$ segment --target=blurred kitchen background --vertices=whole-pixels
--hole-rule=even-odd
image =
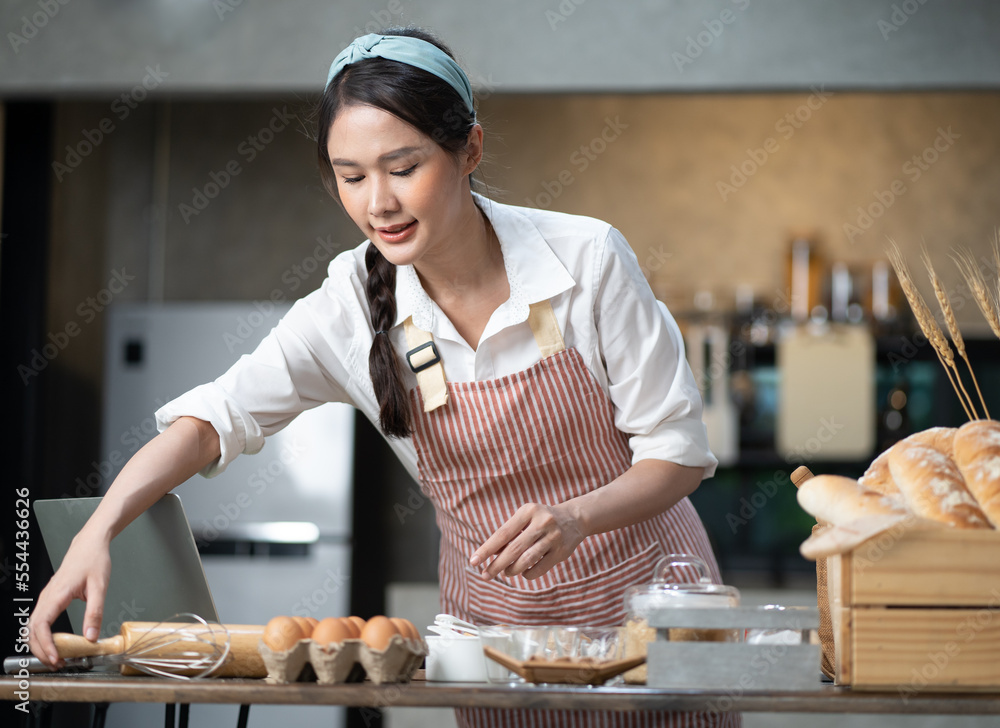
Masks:
[[[284,304],[319,286],[330,257],[361,242],[357,230],[319,184],[312,111],[333,55],[357,35],[407,23],[431,28],[456,51],[476,89],[488,154],[480,179],[499,201],[603,217],[625,233],[652,287],[679,320],[706,403],[706,423],[723,467],[693,497],[716,547],[725,580],[761,600],[810,601],[814,569],[797,552],[813,521],[798,508],[788,476],[796,466],[858,476],[884,447],[917,429],[961,423],[965,417],[931,348],[919,334],[884,255],[890,237],[898,243],[925,298],[934,299],[919,257],[924,246],[953,302],[986,403],[1000,411],[1000,343],[987,327],[949,255],[967,247],[995,289],[999,278],[993,248],[1000,219],[1000,6],[985,0],[656,1],[562,0],[505,3],[215,0],[75,0],[67,3],[9,0],[0,11],[0,128],[3,132],[2,304],[7,422],[3,447],[9,485],[29,485],[33,498],[99,494],[107,486],[109,389],[116,387],[108,310],[218,310],[219,303],[235,304],[216,334],[241,338],[227,349],[234,360],[252,344],[237,328],[271,302]],[[424,624],[435,612],[437,539],[432,510],[368,422],[359,417],[336,436],[351,438],[353,460],[335,464],[352,482],[353,515],[339,535],[351,541],[349,609],[358,614],[394,613]],[[290,559],[309,547],[266,548],[242,532],[225,541],[241,558]],[[39,589],[48,569],[38,538],[33,574]],[[195,485],[211,489],[222,504],[240,483]],[[305,508],[291,520],[321,521]],[[311,585],[287,596],[290,607]]]

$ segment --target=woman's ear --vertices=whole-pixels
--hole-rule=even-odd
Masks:
[[[481,125],[475,123],[469,133],[463,154],[463,176],[469,174],[475,170],[481,162],[483,154],[483,131]]]

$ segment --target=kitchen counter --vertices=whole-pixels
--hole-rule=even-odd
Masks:
[[[30,677],[28,689],[31,701],[68,702],[125,702],[338,705],[361,707],[511,707],[545,709],[659,710],[687,711],[975,715],[1000,714],[1000,693],[912,693],[904,697],[897,692],[863,692],[818,683],[814,691],[769,691],[671,690],[625,685],[605,687],[569,686],[512,686],[477,683],[429,683],[422,680],[422,670],[411,683],[378,685],[368,682],[325,686],[306,682],[276,685],[253,679],[208,678],[195,680],[177,680],[148,677],[125,677],[112,673],[41,674]],[[0,678],[0,699],[20,702],[18,680],[8,675]]]

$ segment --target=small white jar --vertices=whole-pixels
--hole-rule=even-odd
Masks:
[[[452,682],[486,682],[487,678],[482,645],[479,636],[453,636],[429,635],[424,637],[429,651],[426,660],[425,679],[429,681]]]

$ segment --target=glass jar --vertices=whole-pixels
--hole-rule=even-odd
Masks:
[[[707,564],[700,557],[689,554],[670,554],[659,560],[654,568],[654,579],[651,583],[629,587],[624,596],[626,613],[625,630],[625,658],[646,654],[647,645],[656,639],[656,629],[649,625],[648,617],[652,611],[664,608],[724,608],[740,606],[740,593],[735,587],[712,583]],[[670,641],[740,641],[740,630],[672,628],[667,632]],[[624,674],[627,683],[646,683],[646,666],[642,665]]]

